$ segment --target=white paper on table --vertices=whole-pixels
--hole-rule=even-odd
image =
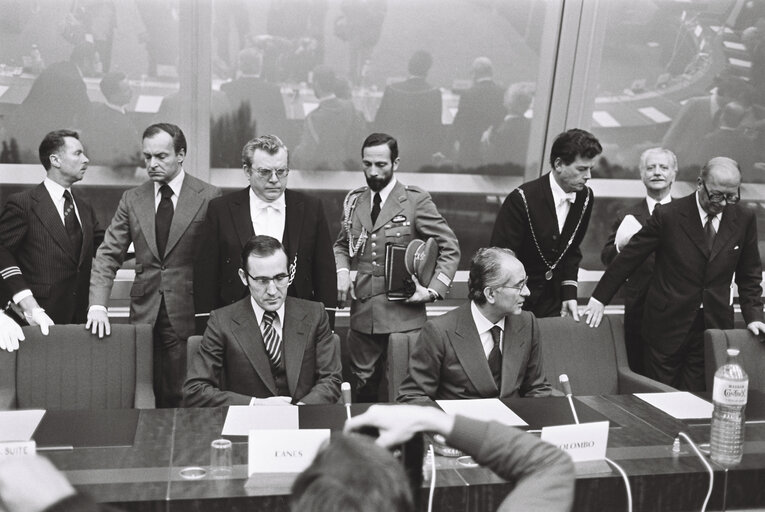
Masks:
[[[250,430],[295,430],[299,429],[298,407],[290,405],[282,406],[229,406],[221,435],[226,436],[247,436]]]
[[[0,97],[2,97],[9,88],[9,86],[0,85]]]
[[[632,215],[626,215],[617,230],[615,237],[615,241],[616,247],[620,250],[627,244],[634,234],[638,232],[643,227],[637,219]]]
[[[303,111],[305,116],[307,116],[316,109],[318,108],[319,104],[315,102],[304,102],[302,106],[303,106]]]
[[[142,94],[138,96],[138,97],[134,111],[141,113],[157,113],[161,105],[163,100],[163,96],[157,95],[146,95]]]
[[[0,412],[0,442],[13,441],[27,441],[31,439],[45,413],[45,410],[36,410],[29,410],[5,411]]]
[[[713,404],[690,393],[680,392],[648,393],[636,393],[633,395],[677,419],[711,418],[713,410]]]
[[[446,412],[454,415],[458,414],[463,416],[486,421],[493,420],[511,426],[527,426],[528,424],[507,406],[498,399],[494,398],[487,399],[455,400],[436,400],[437,404]]]

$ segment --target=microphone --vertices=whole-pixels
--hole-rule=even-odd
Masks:
[[[343,382],[341,385],[341,392],[342,398],[346,411],[347,419],[351,419],[351,401],[352,403],[351,394],[351,385],[347,382]]]
[[[561,374],[559,377],[559,381],[569,402],[570,408],[576,424],[579,424],[579,420],[574,405],[572,397],[572,391],[570,383],[567,374]]]

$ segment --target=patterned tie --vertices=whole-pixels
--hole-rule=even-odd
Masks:
[[[167,184],[163,184],[160,188],[161,199],[157,209],[155,219],[156,241],[160,258],[164,258],[167,243],[174,212],[173,204],[171,198],[173,194],[173,190]]]
[[[380,204],[381,206],[381,198],[379,192],[376,192],[373,199],[373,206],[371,212],[371,218],[373,225],[374,225],[379,215],[381,209]]]
[[[281,359],[281,353],[280,348],[281,344],[281,340],[273,325],[273,322],[276,317],[276,312],[272,311],[265,311],[263,316],[262,327],[263,336],[265,347],[272,365],[276,368],[279,364]]]
[[[488,364],[497,387],[501,392],[501,381],[502,359],[502,355],[500,349],[501,328],[495,325],[490,330],[494,345],[488,356]]]
[[[83,238],[81,226],[77,218],[71,193],[67,190],[65,190],[63,195],[64,199],[64,225],[73,248],[77,260],[79,260]]]
[[[708,247],[711,252],[714,242],[716,236],[716,232],[714,228],[713,221],[715,215],[709,214],[708,213],[706,222],[704,227],[705,235]]]

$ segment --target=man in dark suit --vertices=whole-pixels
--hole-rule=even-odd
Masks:
[[[702,168],[696,192],[656,209],[647,223],[630,241],[607,269],[594,291],[585,313],[589,326],[596,327],[601,322],[604,308],[625,280],[630,277],[649,255],[656,254],[655,269],[646,298],[642,332],[645,343],[645,370],[648,377],[684,390],[701,391],[705,390],[703,333],[705,329],[732,329],[734,324],[732,278],[738,286],[741,310],[748,329],[754,333],[765,333],[761,295],[761,263],[757,243],[756,217],[754,210],[739,206],[741,174],[737,163],[729,158],[718,157],[712,159]]]
[[[289,279],[287,254],[278,240],[270,236],[258,235],[248,240],[241,252],[241,267],[238,272],[240,280],[249,289],[249,296],[229,306],[213,311],[199,349],[193,356],[184,388],[184,399],[187,406],[302,404],[335,403],[340,395],[341,372],[340,347],[330,330],[328,317],[321,304],[286,296]]]
[[[39,325],[45,335],[52,323],[61,324],[84,323],[86,319],[88,287],[93,257],[103,238],[103,230],[92,207],[73,191],[72,185],[82,179],[89,163],[76,131],[58,130],[47,134],[39,146],[39,156],[47,175],[43,183],[30,190],[10,196],[0,216],[0,244],[6,252],[0,263],[0,271],[7,290],[30,324]]]
[[[432,156],[439,151],[442,140],[442,101],[440,89],[427,83],[427,75],[432,64],[432,57],[428,52],[420,50],[413,54],[408,64],[409,78],[404,81],[392,84],[386,87],[375,118],[375,131],[389,133],[399,140],[401,145],[400,152],[407,163],[409,171],[417,171],[423,166],[433,164]]]
[[[251,121],[255,123],[256,133],[251,135],[274,133],[282,133],[286,126],[286,115],[284,103],[279,86],[267,81],[260,76],[262,65],[262,55],[256,48],[244,48],[239,54],[239,63],[240,77],[221,85],[221,90],[228,97],[232,107],[237,110],[245,106],[249,108]]]
[[[544,376],[537,321],[533,314],[522,311],[522,306],[529,293],[526,274],[522,264],[509,249],[493,248],[480,249],[471,261],[468,288],[471,301],[425,324],[410,357],[408,374],[401,386],[398,401],[407,402],[447,399],[500,398],[549,396],[552,388]]]
[[[572,129],[558,135],[552,145],[550,157],[552,171],[535,180],[525,183],[508,195],[499,212],[492,232],[491,245],[512,249],[529,274],[528,286],[531,295],[524,305],[524,309],[532,312],[538,317],[563,316],[571,315],[578,322],[577,297],[579,264],[582,258],[580,244],[587,230],[594,199],[593,193],[587,186],[596,158],[603,150],[599,142],[590,132],[579,129]]]
[[[186,139],[180,128],[167,122],[150,125],[143,133],[143,153],[150,181],[125,192],[122,197],[94,262],[90,286],[90,305],[86,327],[101,337],[111,333],[106,309],[115,277],[132,242],[135,248],[135,278],[131,289],[130,322],[154,325],[154,389],[158,407],[177,407],[181,400],[181,390],[186,372],[186,339],[194,333],[194,306],[193,302],[194,256],[197,252],[201,229],[209,201],[221,194],[218,189],[186,173],[182,166],[187,150]]]
[[[639,229],[646,224],[657,205],[665,204],[671,201],[670,191],[677,172],[677,161],[675,155],[669,150],[661,148],[649,148],[641,154],[639,166],[641,179],[646,189],[646,197],[618,212],[607,241],[601,252],[601,259],[604,265],[608,266]],[[653,274],[654,256],[650,255],[636,272],[630,277],[625,286],[624,299],[625,303],[624,328],[627,353],[630,368],[638,373],[643,374],[643,343],[641,334],[644,304],[649,284]]]
[[[457,160],[462,166],[473,167],[479,166],[481,162],[481,136],[490,127],[498,128],[504,117],[504,109],[503,105],[504,89],[493,80],[493,64],[487,57],[479,57],[472,63],[473,77],[473,86],[461,93],[458,110],[454,118],[452,126],[458,147]]]
[[[263,135],[247,143],[242,150],[243,171],[251,183],[249,187],[211,201],[205,219],[203,240],[195,263],[194,292],[195,310],[198,315],[207,315],[212,310],[238,301],[247,295],[247,289],[237,275],[241,249],[253,235],[269,235],[281,241],[287,253],[292,277],[288,293],[294,297],[321,302],[327,307],[334,308],[337,303],[336,274],[329,228],[320,199],[297,191],[286,190],[289,170],[289,151],[277,136]],[[199,316],[197,332],[203,332],[207,317]]]

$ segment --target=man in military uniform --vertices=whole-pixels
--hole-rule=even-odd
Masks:
[[[445,295],[456,271],[460,256],[459,246],[455,235],[437,209],[428,193],[416,187],[405,186],[395,179],[394,174],[399,165],[397,140],[387,134],[373,133],[362,144],[362,162],[368,186],[353,190],[345,197],[342,227],[334,248],[337,271],[339,305],[343,307],[350,294],[351,301],[351,315],[348,345],[354,388],[357,401],[377,401],[377,391],[389,333],[419,330],[426,321],[425,303],[434,302]],[[430,283],[420,283],[413,277],[415,291],[408,299],[397,301],[387,299],[384,275],[386,244],[391,243],[405,247],[413,238],[425,239],[433,237],[438,242],[439,252],[434,275]],[[355,284],[350,281],[350,270],[352,266],[358,271]]]

